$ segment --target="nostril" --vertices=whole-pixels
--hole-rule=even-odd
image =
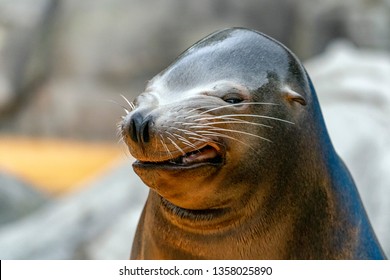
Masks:
[[[145,120],[141,128],[140,135],[143,143],[149,142],[149,125],[150,121],[149,118],[146,120]]]
[[[131,139],[135,142],[138,142],[137,133],[137,127],[136,122],[133,117],[130,122],[129,130]]]
[[[134,113],[130,120],[129,127],[129,134],[132,140],[137,143],[145,143],[149,142],[150,138],[150,123],[152,119],[151,116],[147,116],[145,119],[141,113],[137,112],[138,113]]]

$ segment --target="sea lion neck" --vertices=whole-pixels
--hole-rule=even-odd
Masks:
[[[199,210],[184,209],[173,204],[159,195],[155,192],[151,191],[148,199],[155,204],[154,212],[167,222],[171,224],[177,230],[191,234],[195,234],[207,232],[211,234],[224,234],[231,231],[234,231],[237,224],[242,224],[249,220],[259,212],[258,205],[259,198],[256,198],[254,194],[250,196],[243,198],[243,201],[236,201],[219,208],[215,208]]]

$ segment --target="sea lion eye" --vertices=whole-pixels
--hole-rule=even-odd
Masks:
[[[226,102],[231,104],[235,104],[240,103],[244,100],[243,99],[241,96],[235,95],[229,95],[231,94],[224,96],[222,99]]]

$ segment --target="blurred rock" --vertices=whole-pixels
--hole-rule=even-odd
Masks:
[[[57,8],[58,0],[36,0],[32,6],[29,0],[22,0],[17,2],[5,1],[0,1],[0,119],[2,126],[7,125],[7,120],[15,116],[25,104],[27,104],[37,88],[41,85],[48,76],[49,66],[50,49],[49,45],[51,32],[52,22],[55,16],[55,12]]]
[[[48,199],[45,195],[39,192],[29,184],[11,175],[0,172],[0,227],[12,222],[19,220],[28,215],[29,215],[47,203]]]
[[[129,258],[135,232],[146,197],[147,187],[140,184],[140,192],[143,196],[136,205],[129,205],[128,209],[121,215],[116,220],[111,227],[102,232],[98,237],[86,243],[83,249],[84,255],[87,259],[108,260],[127,259]]]
[[[132,215],[138,216],[144,202],[146,187],[136,188],[142,184],[136,175],[131,172],[131,166],[127,163],[116,167],[107,174],[93,182],[86,188],[80,192],[47,204],[26,218],[0,228],[0,259],[94,259],[96,256],[90,255],[90,251],[98,251],[97,257],[105,255],[113,258],[128,259],[136,224],[132,224],[131,214],[128,218],[128,222],[124,221],[124,215],[131,211]],[[93,250],[86,248],[96,241],[102,242],[109,234],[122,237],[112,241],[109,246],[103,246],[105,252],[98,248],[99,244],[95,243]],[[120,227],[123,231],[116,231]]]
[[[390,257],[390,152],[389,148],[390,144],[390,54],[377,51],[360,50],[345,42],[338,42],[331,45],[324,54],[309,61],[305,64],[316,88],[327,125],[331,138],[337,151],[352,173],[373,226],[386,254]]]
[[[326,46],[332,41],[336,39],[348,39],[359,47],[366,48],[370,48],[390,51],[390,34],[389,30],[390,22],[390,0],[346,0],[342,1],[334,0],[316,0],[312,1],[306,0],[299,0],[294,3],[296,3],[296,21],[293,28],[292,40],[289,46],[302,58],[308,58],[323,52]]]

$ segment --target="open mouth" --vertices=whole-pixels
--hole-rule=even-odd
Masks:
[[[179,157],[168,161],[171,163],[174,164],[184,165],[188,165],[205,162],[212,163],[219,163],[223,160],[222,159],[218,152],[214,147],[208,145],[198,150],[193,151],[185,154],[185,155]]]
[[[204,147],[188,152],[184,155],[178,157],[163,161],[156,162],[148,161],[139,161],[140,164],[145,165],[149,165],[160,166],[165,165],[183,167],[187,167],[200,165],[207,164],[212,164],[217,165],[223,163],[223,158],[220,149],[209,145],[204,146]]]

